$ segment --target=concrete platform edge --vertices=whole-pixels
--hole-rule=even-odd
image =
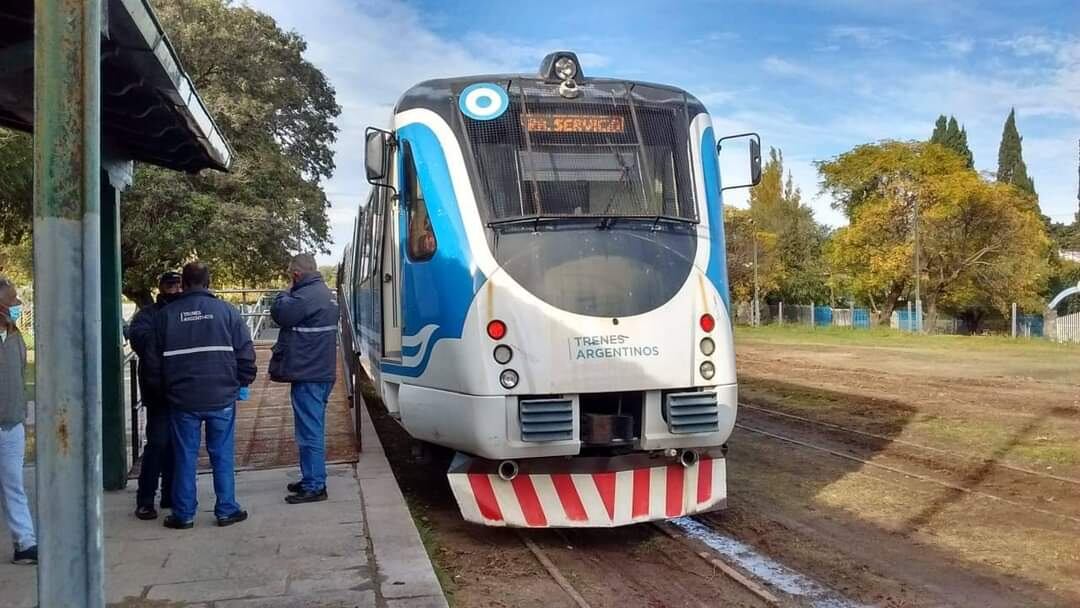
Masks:
[[[356,406],[360,414],[363,449],[355,466],[372,549],[380,595],[392,605],[396,605],[395,600],[407,600],[407,604],[438,608],[449,607],[444,594],[391,468],[363,400],[356,394],[357,402]]]

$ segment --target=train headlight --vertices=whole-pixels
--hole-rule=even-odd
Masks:
[[[715,368],[712,362],[706,361],[700,364],[699,371],[702,377],[706,380],[710,380],[714,377],[715,373]]]
[[[513,356],[512,349],[508,346],[503,344],[495,347],[493,352],[493,356],[497,363],[504,365],[510,362]]]
[[[706,356],[711,356],[715,351],[715,345],[714,341],[710,338],[706,337],[701,340],[699,344],[700,349],[702,354]]]
[[[519,377],[517,372],[511,369],[507,369],[502,371],[499,376],[499,381],[502,386],[507,389],[513,389],[519,383]]]
[[[572,58],[568,57],[561,57],[555,62],[554,69],[555,74],[560,80],[565,81],[572,79],[577,73],[577,66]]]

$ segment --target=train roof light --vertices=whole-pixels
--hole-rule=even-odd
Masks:
[[[555,74],[560,80],[564,81],[572,79],[577,73],[577,66],[573,58],[568,56],[563,56],[556,60],[554,66],[554,70]]]
[[[551,83],[564,82],[571,79],[584,80],[585,76],[580,62],[576,54],[570,51],[556,51],[545,56],[541,64],[539,72],[539,77]]]
[[[501,340],[507,335],[507,326],[502,320],[492,320],[487,326],[487,332],[490,338],[494,340]]]
[[[711,332],[715,327],[715,320],[713,316],[708,313],[704,313],[700,318],[699,322],[701,329],[707,333]]]

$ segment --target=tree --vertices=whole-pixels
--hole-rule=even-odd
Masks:
[[[761,230],[757,225],[750,210],[726,206],[724,212],[724,218],[729,287],[733,302],[746,302],[752,300],[754,293],[754,247],[756,238],[758,285],[762,297],[777,287],[776,276],[773,267],[776,257],[774,253],[776,242],[775,235]]]
[[[750,191],[749,215],[754,221],[759,241],[759,285],[763,298],[792,302],[822,301],[826,293],[822,247],[825,239],[825,229],[814,220],[812,208],[802,202],[800,190],[795,185],[790,171],[785,178],[782,151],[772,148],[762,172],[762,180]],[[760,251],[763,242],[771,243],[768,252]],[[762,268],[768,269],[763,276]]]
[[[32,138],[27,134],[10,130],[0,127],[0,213],[4,219],[0,224],[0,244],[9,245],[19,245],[30,233],[32,228],[33,200],[33,171]]]
[[[122,209],[124,293],[137,301],[147,301],[159,273],[196,256],[213,265],[216,283],[251,285],[276,279],[284,272],[291,252],[314,249],[324,251],[329,237],[327,198],[319,182],[334,173],[333,149],[337,128],[332,122],[340,112],[333,90],[322,73],[303,57],[307,45],[298,33],[282,31],[272,18],[245,5],[235,5],[229,0],[174,0],[156,3],[156,11],[191,79],[235,151],[233,166],[229,174],[184,175],[149,166],[138,166],[132,190],[124,196]]]
[[[966,166],[966,159],[939,144],[917,142],[886,142],[860,146],[832,160],[818,163],[825,191],[833,195],[835,206],[846,213],[851,223],[838,231],[828,246],[828,258],[834,269],[851,277],[854,288],[870,300],[882,323],[888,320],[900,297],[909,292],[913,281],[914,227],[916,207],[919,221],[922,296],[927,308],[927,326],[932,327],[940,309],[956,310],[987,303],[1003,311],[1010,301],[1033,302],[1047,276],[1048,239],[1034,200],[1011,185],[988,183]]]
[[[1015,117],[1015,107],[1010,112],[1005,122],[998,156],[998,168],[996,178],[998,182],[1011,184],[1033,196],[1037,196],[1033,180],[1028,175],[1026,165],[1022,156],[1022,138],[1017,129]]]
[[[965,159],[968,168],[974,168],[973,156],[967,141],[966,129],[959,125],[955,117],[951,116],[940,115],[935,124],[935,128],[930,139],[930,143],[936,143],[952,150]]]

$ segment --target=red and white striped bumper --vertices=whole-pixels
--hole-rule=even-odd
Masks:
[[[611,527],[700,513],[724,507],[726,500],[726,470],[724,458],[702,455],[699,462],[689,467],[639,455],[611,458],[586,458],[530,460],[519,461],[521,471],[512,481],[505,481],[496,474],[497,463],[458,454],[448,473],[450,485],[465,520],[491,526],[534,527]]]

